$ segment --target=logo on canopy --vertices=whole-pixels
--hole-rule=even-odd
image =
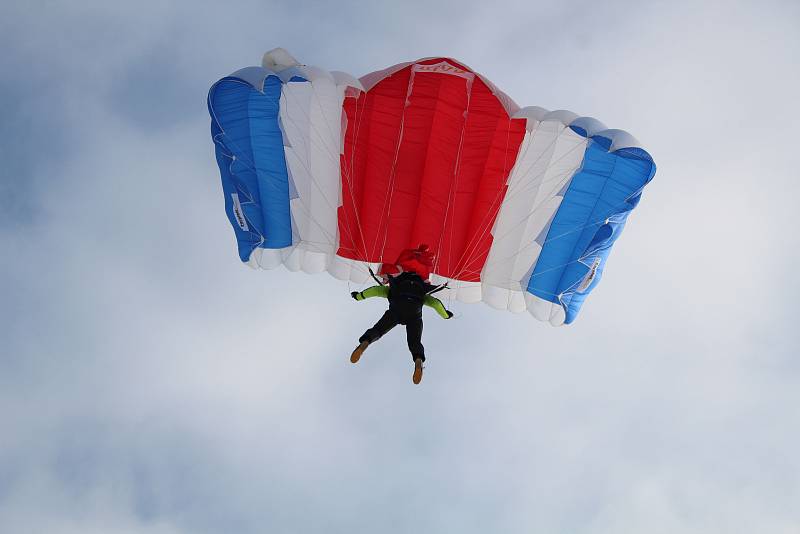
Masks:
[[[445,61],[442,61],[434,64],[416,64],[412,67],[413,72],[427,72],[453,75],[469,79],[474,79],[474,73],[464,70]]]

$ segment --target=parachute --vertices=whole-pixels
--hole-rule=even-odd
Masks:
[[[328,272],[336,278],[362,284],[370,280],[370,271],[392,272],[392,263],[402,251],[427,243],[433,256],[431,283],[449,282],[441,297],[472,303],[482,301],[495,308],[529,313],[556,326],[574,321],[586,297],[599,282],[610,250],[657,168],[651,156],[625,131],[606,128],[600,121],[568,111],[519,106],[491,82],[459,61],[438,57],[403,63],[361,77],[299,64],[287,51],[278,48],[266,53],[260,67],[246,67],[214,83],[207,96],[212,135],[225,198],[225,209],[236,236],[241,261],[267,270],[282,264],[291,271]]]

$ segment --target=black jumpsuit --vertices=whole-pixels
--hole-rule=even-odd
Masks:
[[[413,359],[425,360],[424,347],[421,341],[423,327],[422,312],[425,296],[436,287],[427,283],[418,275],[412,272],[406,272],[395,277],[391,277],[389,281],[389,308],[374,326],[368,330],[359,338],[359,342],[367,341],[371,344],[399,324],[406,325],[407,343]]]

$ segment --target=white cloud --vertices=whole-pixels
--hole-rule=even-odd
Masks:
[[[793,301],[798,296],[794,198],[798,194],[792,130],[798,119],[797,8],[790,3],[707,7],[574,4],[556,9],[520,3],[468,4],[460,13],[426,3],[399,9],[369,3],[292,7],[288,4],[176,4],[141,7],[52,4],[45,10],[23,4],[3,6],[0,93],[15,98],[5,117],[19,134],[7,159],[23,153],[26,164],[2,175],[2,190],[24,198],[25,223],[1,218],[0,309],[0,523],[14,531],[215,532],[445,531],[478,532],[790,532],[798,523],[798,403]],[[382,311],[378,302],[353,303],[346,285],[327,277],[250,271],[237,262],[233,236],[225,220],[204,107],[206,86],[279,44],[306,61],[355,73],[438,52],[453,55],[486,74],[521,104],[570,108],[632,131],[654,154],[660,169],[611,257],[609,269],[575,325],[559,329],[481,306],[456,306],[464,316],[448,324],[430,316],[424,337],[430,359],[422,387],[413,387],[402,332],[391,332],[354,367],[346,361],[357,337]]]

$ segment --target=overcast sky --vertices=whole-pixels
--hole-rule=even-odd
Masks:
[[[3,0],[0,11],[0,531],[43,533],[594,533],[796,533],[800,522],[800,335],[796,324],[800,258],[797,236],[800,10],[798,2],[458,2],[268,2],[54,2]],[[573,325],[559,328],[481,305],[451,304],[460,317],[447,323],[428,313],[424,340],[429,358],[422,386],[414,386],[403,331],[392,331],[354,367],[347,359],[359,336],[382,312],[385,302],[354,303],[347,293],[358,288],[326,276],[252,270],[238,262],[233,232],[225,216],[205,101],[209,85],[283,45],[302,62],[357,75],[432,54],[455,57],[485,75],[520,104],[571,110],[633,133],[654,157],[659,169],[610,257],[606,273]]]

